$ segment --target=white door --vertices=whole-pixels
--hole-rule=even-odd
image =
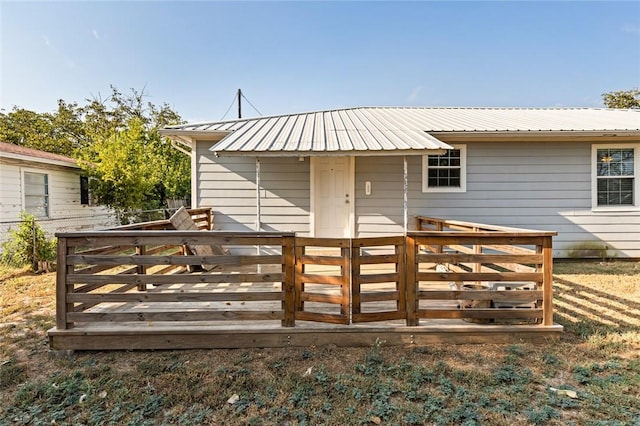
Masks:
[[[314,191],[314,215],[315,237],[324,238],[339,238],[351,236],[351,216],[353,201],[351,191],[351,170],[349,157],[313,157],[314,165],[313,187]]]

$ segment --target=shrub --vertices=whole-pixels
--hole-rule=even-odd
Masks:
[[[22,211],[21,216],[21,220],[16,229],[9,229],[9,239],[2,244],[2,251],[1,262],[16,267],[21,267],[30,264],[35,272],[41,268],[42,263],[50,262],[56,259],[56,238],[48,239],[33,215]]]

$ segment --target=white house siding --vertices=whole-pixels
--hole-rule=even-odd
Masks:
[[[0,193],[0,242],[4,242],[8,236],[8,230],[15,227],[19,222],[21,213],[23,209],[23,171],[48,174],[49,206],[49,216],[36,219],[46,234],[52,235],[61,231],[74,231],[109,228],[118,224],[114,215],[106,207],[82,205],[80,197],[80,169],[45,164],[37,162],[19,161],[4,158],[0,165],[0,185],[2,189]]]
[[[399,156],[380,157],[375,156],[357,157],[355,163],[355,195],[356,199],[355,216],[356,235],[361,237],[381,235],[402,235],[404,227],[403,204],[403,157]],[[366,182],[370,182],[371,194],[366,196],[365,189]]]
[[[640,212],[593,212],[591,194],[591,142],[569,142],[501,143],[467,143],[467,191],[463,193],[421,193],[421,166],[419,158],[413,157],[409,159],[410,183],[410,215],[421,214],[445,218],[508,226],[557,231],[559,235],[554,238],[554,256],[559,257],[640,257]]]
[[[212,207],[214,215],[214,229],[228,231],[256,231],[257,216],[256,175],[256,157],[221,156],[216,158],[209,150],[211,142],[198,142],[196,154],[197,197],[195,201],[198,207]],[[296,156],[285,158],[260,158],[260,169],[261,189],[260,193],[261,213],[262,231],[291,231],[305,234],[309,232],[310,189],[309,178],[309,159],[300,162]]]
[[[408,156],[409,186],[409,229],[415,229],[415,216],[420,215],[532,229],[558,231],[558,236],[554,238],[554,256],[559,257],[640,257],[640,212],[593,212],[591,196],[591,142],[468,142],[467,147],[467,191],[463,193],[422,193],[422,156]],[[216,230],[256,230],[255,157],[214,157],[208,150],[211,144],[198,143],[197,206],[214,208]],[[403,156],[361,156],[355,162],[355,231],[357,236],[396,235],[403,232]],[[309,231],[309,159],[301,162],[296,158],[261,158],[261,195],[262,229],[266,231],[293,231],[306,236]],[[365,184],[371,181],[371,195],[365,195]]]
[[[21,178],[20,167],[16,165],[2,163],[0,166],[0,184],[2,189],[0,192],[0,222],[13,221],[18,219],[22,208],[22,201]]]

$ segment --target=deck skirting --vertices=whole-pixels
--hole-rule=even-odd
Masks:
[[[437,344],[512,344],[525,342],[544,343],[558,339],[564,327],[555,323],[551,326],[535,325],[490,325],[456,324],[413,326],[375,326],[368,324],[343,326],[328,324],[311,324],[307,328],[301,322],[293,328],[244,324],[240,326],[160,326],[146,327],[121,325],[109,327],[76,328],[64,330],[52,329],[48,331],[51,348],[55,350],[130,350],[211,349],[301,347],[332,345],[340,347],[369,347],[380,341],[387,346],[421,346]]]

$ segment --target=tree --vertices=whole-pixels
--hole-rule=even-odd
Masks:
[[[159,135],[159,130],[166,125],[182,123],[181,116],[166,104],[158,105],[145,101],[145,92],[132,89],[130,94],[125,95],[112,85],[110,96],[104,99],[98,96],[80,105],[59,100],[57,111],[50,113],[40,113],[16,107],[8,113],[0,113],[0,140],[24,146],[77,158],[86,174],[96,179],[91,179],[91,189],[98,202],[109,206],[118,211],[162,208],[169,198],[188,198],[190,191],[190,158],[175,149]]]
[[[98,201],[120,211],[136,209],[152,209],[164,207],[168,198],[186,198],[190,192],[190,158],[182,153],[172,148],[169,143],[160,136],[159,130],[166,125],[182,122],[180,116],[165,103],[159,106],[144,102],[144,93],[133,90],[127,97],[112,86],[112,95],[105,100],[94,99],[84,109],[84,117],[94,142],[82,149],[80,155],[83,160],[81,165],[88,175],[97,178],[92,180],[91,188]]]
[[[630,90],[623,90],[605,93],[602,95],[604,104],[607,108],[640,109],[640,89],[635,88]]]

